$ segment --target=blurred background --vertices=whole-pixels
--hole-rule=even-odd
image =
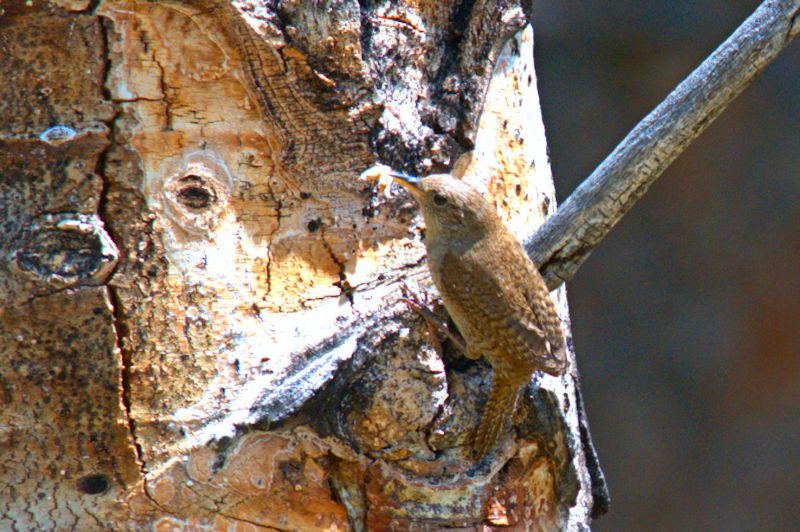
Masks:
[[[759,530],[797,530],[800,525],[800,161],[800,37],[723,114],[660,179],[592,255],[568,286],[575,343],[593,437],[611,492],[611,512],[594,523],[594,531]],[[754,0],[621,0],[593,1],[533,0],[538,81],[559,201],[563,201],[631,129],[736,28],[760,3]]]

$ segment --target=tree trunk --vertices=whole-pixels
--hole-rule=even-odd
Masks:
[[[447,342],[435,351],[422,320],[400,301],[402,285],[436,299],[425,264],[421,217],[407,194],[384,196],[359,174],[377,161],[417,175],[451,170],[486,190],[511,228],[523,240],[555,206],[533,68],[533,34],[521,5],[500,0],[385,2],[275,0],[255,3],[108,1],[4,2],[0,14],[0,259],[0,476],[0,529],[109,529],[398,530],[583,529],[608,503],[583,416],[574,361],[565,377],[536,376],[520,401],[513,431],[489,458],[474,466],[468,458],[469,439],[488,394],[491,368],[460,356]],[[568,321],[564,289],[553,294]]]

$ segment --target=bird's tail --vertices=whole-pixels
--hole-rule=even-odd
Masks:
[[[510,382],[495,376],[491,391],[474,438],[472,448],[472,456],[475,461],[482,459],[494,448],[507,428],[513,415],[520,386],[517,382]]]

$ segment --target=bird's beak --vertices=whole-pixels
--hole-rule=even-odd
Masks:
[[[416,199],[421,202],[424,197],[424,193],[417,184],[420,180],[420,178],[397,172],[391,172],[390,174],[393,179],[407,190]]]

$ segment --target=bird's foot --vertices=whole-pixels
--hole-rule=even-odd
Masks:
[[[401,283],[401,291],[403,295],[399,300],[405,303],[420,315],[424,320],[426,324],[432,344],[437,353],[440,357],[444,356],[441,339],[440,341],[439,332],[444,334],[462,354],[466,354],[467,350],[463,339],[458,335],[450,330],[444,320],[433,312],[430,307],[426,294],[421,298],[404,283]]]

